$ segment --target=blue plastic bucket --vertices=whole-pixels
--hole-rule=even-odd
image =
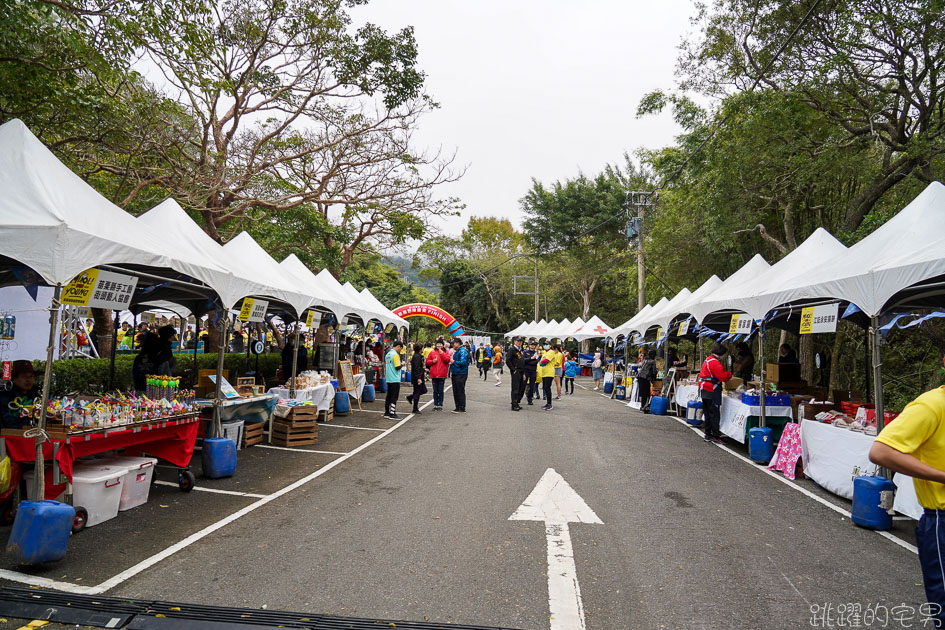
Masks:
[[[669,402],[667,398],[660,396],[654,396],[650,403],[650,413],[657,415],[665,415],[668,409]]]
[[[237,464],[236,444],[232,439],[219,437],[204,439],[202,447],[202,463],[204,476],[208,478],[219,478],[230,477],[235,473]]]
[[[365,384],[362,391],[361,400],[364,402],[375,402],[375,387],[371,384]]]
[[[753,427],[748,431],[749,447],[749,456],[751,460],[757,463],[768,463],[773,455],[773,442],[772,429],[769,427]]]
[[[614,385],[613,381],[609,381],[604,383],[604,387],[603,392],[605,394],[609,394],[613,393]]]
[[[344,391],[345,392],[336,392],[335,397],[335,403],[334,415],[347,415],[350,411],[350,401],[348,392]]]
[[[859,476],[854,479],[854,491],[852,513],[851,517],[854,523],[860,526],[876,530],[889,530],[892,525],[892,516],[887,511],[892,507],[895,489],[893,482],[883,477],[877,476]]]
[[[65,557],[76,511],[72,506],[54,501],[22,501],[19,505],[11,533],[7,543],[6,552],[19,563],[36,564],[55,562]]]

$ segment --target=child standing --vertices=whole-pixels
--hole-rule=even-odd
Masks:
[[[577,372],[577,363],[572,356],[568,356],[564,364],[565,388],[565,394],[574,395],[574,383]]]
[[[501,346],[497,344],[492,351],[493,375],[495,379],[495,386],[497,387],[501,386],[502,362],[502,357],[503,355]]]

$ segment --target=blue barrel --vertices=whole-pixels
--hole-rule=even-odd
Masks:
[[[657,415],[665,415],[668,409],[669,401],[667,398],[660,396],[654,396],[650,403],[650,413]]]
[[[604,387],[603,392],[605,394],[609,394],[613,393],[614,385],[613,381],[609,381],[604,383]]]
[[[749,456],[751,460],[757,463],[768,463],[773,455],[773,444],[772,429],[769,427],[753,427],[748,431],[749,447]]]
[[[364,402],[375,402],[375,387],[371,384],[365,384],[362,391],[361,400]]]
[[[701,401],[689,401],[687,404],[687,409],[686,420],[688,424],[695,426],[701,426],[703,419],[703,405]]]
[[[895,489],[893,482],[881,476],[859,476],[854,479],[854,491],[852,513],[852,519],[854,523],[860,526],[876,530],[889,530],[892,525],[892,517],[888,510],[892,508]]]
[[[409,371],[406,371],[402,372],[402,382],[411,382],[411,372]]]
[[[7,543],[6,552],[19,563],[28,564],[37,564],[55,562],[65,557],[76,511],[72,506],[54,501],[22,501],[19,505],[11,533]]]
[[[334,406],[334,415],[347,415],[350,411],[350,401],[348,392],[344,391],[342,392],[336,392]]]
[[[234,441],[228,438],[208,438],[203,441],[202,450],[202,463],[204,476],[208,478],[219,478],[230,477],[235,473],[237,462],[236,445]]]
[[[620,385],[616,387],[615,398],[619,400],[626,400],[626,386]]]
[[[382,376],[379,380],[379,384],[377,390],[381,393],[386,393],[387,391],[387,386],[386,379]]]

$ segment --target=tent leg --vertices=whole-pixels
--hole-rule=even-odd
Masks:
[[[221,316],[220,331],[220,340],[218,348],[218,356],[216,374],[213,417],[213,437],[218,437],[222,436],[222,402],[221,391],[223,374],[224,358],[224,354],[227,344],[228,318],[225,310]]]
[[[120,326],[120,310],[116,309],[113,334],[112,345],[110,356],[110,361],[108,383],[106,391],[111,391],[114,386],[115,365],[117,350],[117,333]]]
[[[759,427],[766,427],[766,378],[765,349],[766,331],[762,323],[759,336],[759,354],[761,382],[760,412]]]
[[[43,445],[46,439],[45,429],[47,416],[47,410],[50,392],[54,352],[58,339],[58,320],[61,292],[61,285],[57,284],[55,288],[50,310],[50,328],[43,382],[42,395],[42,405],[40,413],[38,429],[35,439],[35,446],[36,450],[33,495],[34,499],[42,501],[45,496]]]
[[[873,388],[873,397],[876,415],[877,433],[883,430],[885,424],[884,409],[881,350],[882,339],[879,320],[878,316],[872,316],[869,332],[872,354]],[[885,467],[881,467],[878,474],[888,479],[892,479],[892,472]]]
[[[196,387],[199,381],[198,376],[198,367],[197,358],[198,346],[200,338],[199,334],[200,326],[200,319],[195,315],[195,332],[193,354],[193,365],[192,372],[193,370],[194,387]]]
[[[290,383],[290,398],[295,398],[296,394],[296,374],[298,366],[299,341],[300,335],[299,325],[297,323],[294,337],[292,371]]]

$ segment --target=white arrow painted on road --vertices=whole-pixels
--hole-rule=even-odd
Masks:
[[[572,522],[596,524],[603,524],[596,514],[559,474],[550,467],[543,475],[534,489],[508,520],[545,522],[547,542],[548,581],[551,630],[585,630],[585,619],[568,523]]]

